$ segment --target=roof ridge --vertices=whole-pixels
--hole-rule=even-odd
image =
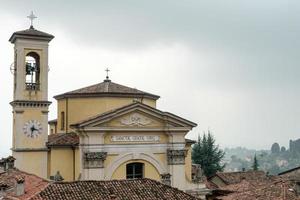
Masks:
[[[149,98],[155,99],[155,100],[159,98],[159,96],[131,87],[123,85],[110,81],[105,81],[98,83],[89,86],[78,88],[80,89],[73,90],[54,96],[55,99],[58,99],[68,97],[89,96],[105,96],[110,94],[111,95],[123,95],[121,96],[127,95],[132,97],[136,96],[139,97],[143,97],[145,96]]]

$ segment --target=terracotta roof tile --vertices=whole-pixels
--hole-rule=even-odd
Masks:
[[[54,97],[55,99],[59,99],[67,97],[73,97],[92,96],[123,96],[142,97],[146,97],[154,99],[158,99],[160,97],[159,96],[142,91],[112,82],[109,80],[104,80],[106,81],[97,84],[82,88],[72,91],[61,94]]]
[[[275,178],[271,178],[263,180],[258,181],[250,180],[244,180],[238,184],[234,184],[223,187],[222,190],[232,191],[232,193],[226,196],[218,197],[219,199],[228,200],[237,200],[241,199],[246,200],[254,200],[252,199],[261,200],[286,200],[284,199],[293,200],[299,200],[300,198],[295,191],[295,183],[289,180],[280,178],[276,176]]]
[[[55,183],[51,184],[37,195],[30,200],[66,200],[70,199],[75,200],[109,200],[113,199],[120,200],[196,200],[197,198],[190,195],[179,190],[150,179],[138,179],[134,180],[123,180],[101,181],[85,181],[69,182]]]
[[[77,134],[75,133],[55,133],[57,134],[52,134],[48,136],[48,139],[47,146],[78,146],[79,142],[79,138]]]
[[[31,174],[21,171],[17,169],[10,169],[0,174],[0,182],[7,185],[7,187],[4,200],[5,199],[15,199],[24,200],[29,198],[33,196],[39,192],[43,189],[48,185],[48,181],[37,176],[33,174]],[[23,180],[24,184],[24,195],[18,196],[18,198],[16,198],[15,193],[14,187],[15,187],[17,181],[22,182]]]
[[[215,175],[217,176],[223,180],[226,184],[233,184],[241,182],[243,180],[258,180],[266,178],[266,176],[265,172],[261,171],[247,171],[243,172],[219,172]]]

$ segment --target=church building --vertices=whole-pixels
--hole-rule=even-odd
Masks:
[[[192,177],[191,146],[194,142],[185,138],[186,134],[197,124],[174,114],[160,110],[156,105],[159,96],[122,85],[114,82],[107,76],[103,82],[54,96],[57,101],[57,119],[48,122],[48,110],[51,103],[48,99],[48,46],[54,36],[36,29],[31,25],[29,29],[13,33],[9,40],[14,46],[14,64],[12,68],[14,76],[14,95],[11,104],[13,111],[13,137],[12,154],[16,158],[15,165],[21,170],[49,179],[53,179],[59,176],[66,181],[81,180],[102,180],[148,178],[160,181],[183,190],[193,188]]]

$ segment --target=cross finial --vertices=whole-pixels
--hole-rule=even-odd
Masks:
[[[30,29],[31,28],[33,28],[33,20],[37,18],[34,14],[32,10],[31,13],[29,16],[26,17],[30,19],[31,23]]]
[[[107,67],[106,70],[105,69],[107,76],[106,74],[106,79],[109,80],[109,74],[108,74],[110,71]]]

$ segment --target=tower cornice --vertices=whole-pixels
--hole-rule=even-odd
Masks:
[[[17,100],[10,102],[10,105],[13,107],[18,107],[16,106],[23,107],[48,107],[53,102],[47,101],[34,101],[20,100]]]

